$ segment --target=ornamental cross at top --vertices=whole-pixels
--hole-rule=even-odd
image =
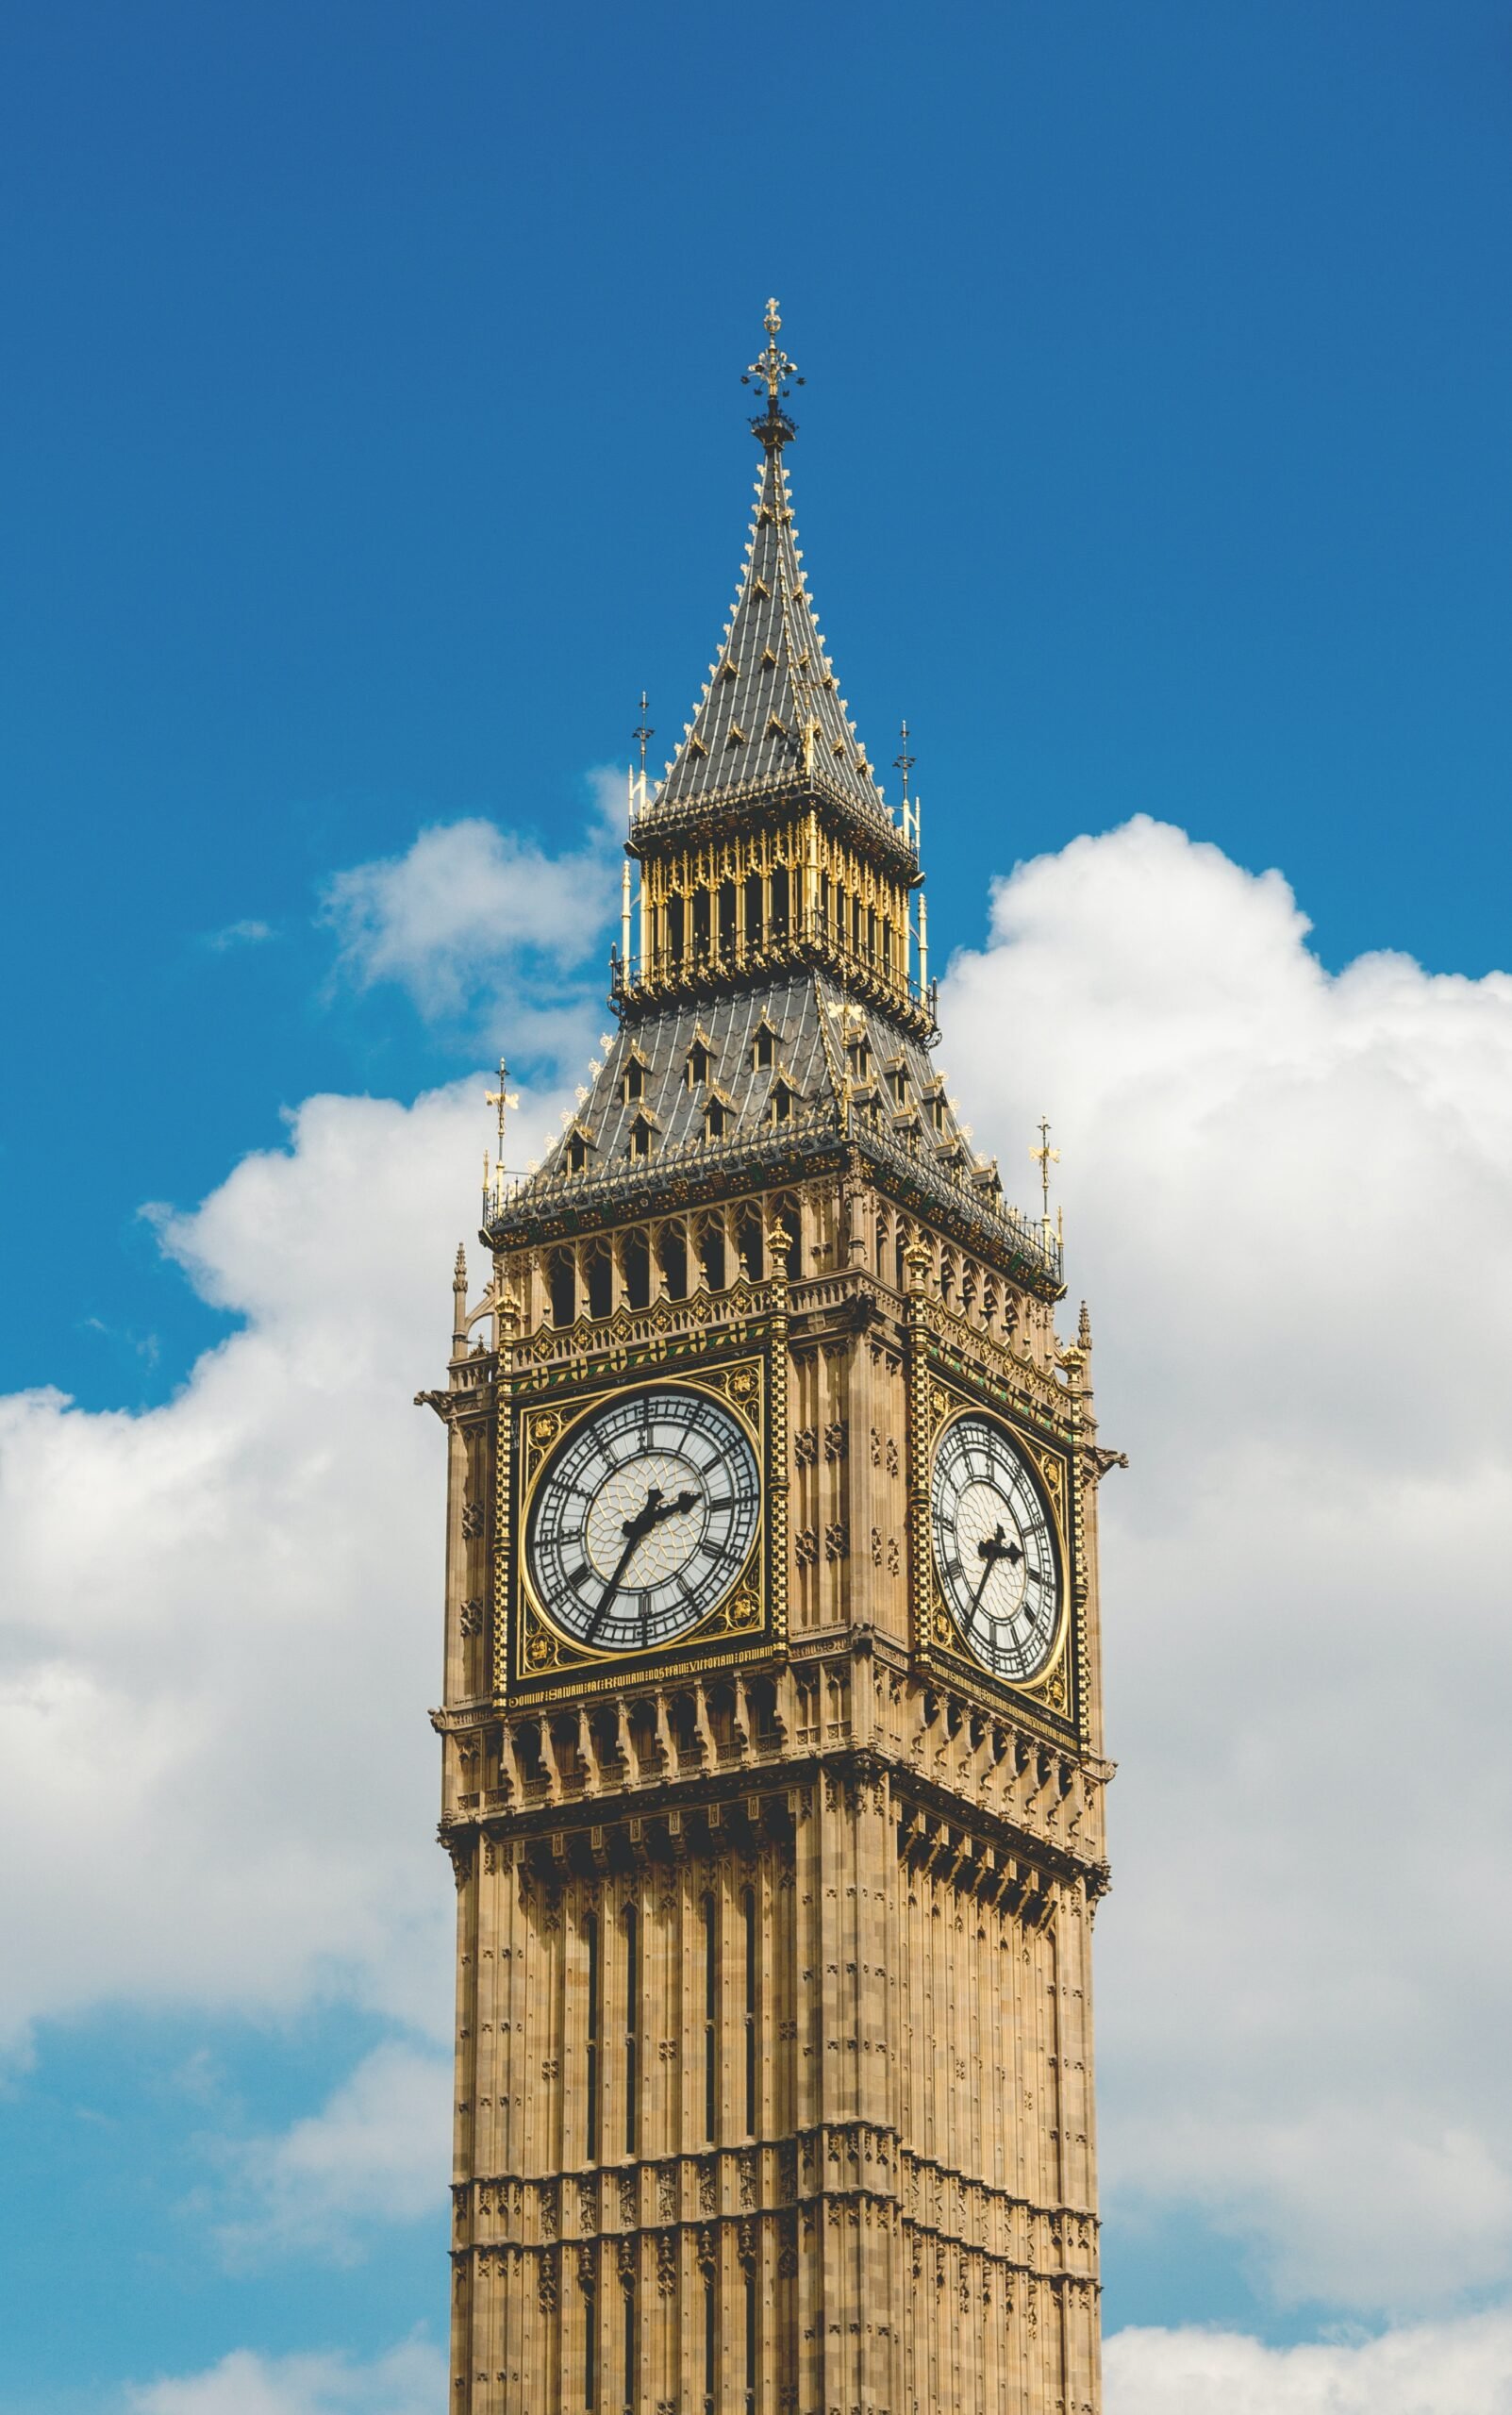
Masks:
[[[769,399],[774,402],[785,394],[789,379],[804,382],[797,374],[796,365],[776,341],[782,324],[776,297],[768,299],[764,322],[769,340],[767,345],[749,367],[742,383],[756,379],[765,384]]]

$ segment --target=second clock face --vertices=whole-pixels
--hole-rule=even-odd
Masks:
[[[1012,1682],[1034,1676],[1048,1658],[1058,1629],[1061,1595],[1059,1564],[1048,1509],[1025,1456],[1004,1428],[986,1417],[967,1414],[949,1425],[937,1452],[931,1491],[931,1517],[936,1572],[962,1641],[984,1668]]]
[[[670,1644],[700,1624],[739,1576],[756,1536],[760,1481],[755,1451],[736,1417],[717,1400],[692,1390],[666,1386],[618,1398],[581,1420],[560,1447],[536,1488],[527,1524],[526,1555],[530,1576],[542,1607],[558,1629],[586,1646],[608,1653],[640,1652]]]

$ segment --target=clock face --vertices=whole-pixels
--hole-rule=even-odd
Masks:
[[[1059,1563],[1047,1506],[1027,1459],[1004,1428],[983,1416],[967,1414],[949,1425],[935,1458],[931,1493],[931,1517],[936,1572],[964,1645],[985,1669],[1012,1682],[1034,1676],[1048,1658],[1057,1632],[1062,1597]]]
[[[530,1576],[541,1605],[559,1630],[583,1644],[606,1653],[640,1652],[669,1644],[700,1624],[739,1576],[756,1536],[760,1481],[755,1451],[729,1409],[702,1392],[669,1387],[640,1391],[606,1404],[577,1424],[547,1466],[530,1506],[525,1549]]]

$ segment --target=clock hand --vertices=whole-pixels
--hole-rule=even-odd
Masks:
[[[980,1541],[977,1547],[984,1563],[982,1575],[972,1598],[968,1616],[973,1617],[981,1602],[987,1583],[996,1564],[1004,1557],[1015,1562],[1023,1556],[1018,1545],[1005,1541],[1005,1529],[1000,1522],[993,1537]]]
[[[648,1488],[647,1499],[640,1511],[622,1523],[622,1533],[625,1539],[623,1548],[596,1607],[585,1636],[586,1642],[591,1641],[607,1608],[618,1591],[630,1561],[639,1543],[656,1522],[657,1506],[663,1498],[660,1488]]]
[[[659,1487],[650,1487],[642,1509],[622,1524],[624,1546],[595,1609],[584,1640],[591,1641],[606,1612],[617,1593],[639,1543],[658,1524],[670,1516],[686,1511],[697,1504],[697,1491],[685,1490],[668,1502]]]

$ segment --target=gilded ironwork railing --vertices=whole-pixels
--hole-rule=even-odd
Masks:
[[[937,1202],[947,1202],[987,1247],[1007,1250],[1032,1273],[1059,1285],[1062,1251],[1054,1230],[1005,1204],[997,1192],[995,1169],[955,1163],[939,1154],[926,1134],[891,1132],[881,1119],[852,1106],[822,1102],[753,1131],[672,1144],[643,1158],[627,1158],[573,1171],[560,1162],[530,1174],[493,1184],[484,1199],[483,1223],[490,1233],[505,1240],[522,1225],[581,1203],[613,1219],[634,1215],[642,1201],[647,1210],[671,1183],[701,1192],[775,1185],[803,1172],[803,1162],[850,1143],[894,1174],[901,1187],[926,1192]]]
[[[772,816],[800,809],[808,802],[833,805],[854,827],[885,843],[916,870],[919,857],[911,839],[904,836],[883,793],[877,791],[874,808],[862,804],[850,790],[829,776],[819,762],[806,774],[774,777],[771,771],[672,800],[663,797],[664,783],[652,792],[649,803],[631,822],[629,835],[633,850],[640,855],[709,820],[753,803],[763,803]]]

